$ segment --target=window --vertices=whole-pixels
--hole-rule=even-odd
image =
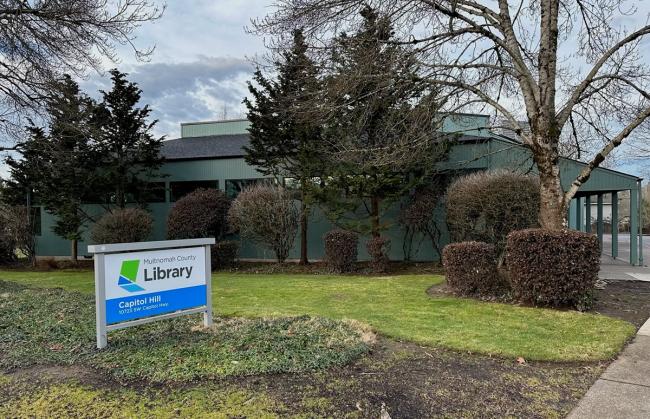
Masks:
[[[140,193],[141,195],[141,202],[154,203],[162,203],[166,202],[166,193],[165,182],[148,182]]]
[[[179,181],[170,183],[171,197],[171,201],[174,202],[178,200],[184,196],[196,190],[201,188],[208,189],[218,189],[218,180],[209,180],[207,181]]]
[[[225,187],[225,192],[227,197],[232,199],[236,198],[239,193],[246,187],[259,183],[273,183],[274,180],[270,178],[255,178],[251,179],[232,179],[226,180]]]

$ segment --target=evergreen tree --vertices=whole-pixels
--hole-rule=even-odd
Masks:
[[[50,96],[46,101],[46,108],[49,119],[49,131],[32,124],[28,129],[29,137],[18,149],[22,156],[20,160],[8,158],[7,163],[10,168],[11,178],[8,184],[12,200],[20,202],[22,197],[38,201],[46,210],[56,216],[56,223],[52,230],[61,237],[71,241],[71,260],[77,261],[77,242],[81,239],[84,223],[90,219],[81,206],[91,198],[97,186],[96,170],[97,158],[92,139],[95,132],[92,122],[95,105],[91,99],[80,92],[78,84],[67,75],[55,84]]]
[[[293,43],[289,49],[281,53],[280,57],[274,64],[277,79],[265,77],[259,69],[255,72],[254,79],[255,84],[248,82],[248,88],[254,100],[244,99],[250,122],[250,146],[245,148],[247,163],[257,167],[260,172],[281,179],[285,177],[291,178],[299,185],[301,205],[301,251],[300,262],[304,264],[308,263],[307,248],[307,230],[314,179],[322,174],[322,159],[319,152],[321,144],[320,137],[320,127],[309,118],[309,104],[319,88],[318,72],[315,64],[307,54],[308,49],[302,31],[296,29],[293,33]]]
[[[343,34],[339,36],[331,58],[332,71],[326,78],[322,98],[313,106],[320,110],[324,128],[324,145],[328,148],[329,164],[328,177],[319,197],[329,216],[337,223],[361,233],[370,233],[376,237],[389,226],[381,221],[383,211],[416,187],[432,180],[437,174],[436,163],[446,158],[448,149],[447,142],[438,132],[440,120],[436,93],[419,80],[417,62],[405,47],[392,43],[393,31],[389,18],[378,15],[370,6],[361,11],[363,19],[361,26],[353,35]]]
[[[151,110],[148,105],[138,107],[142,92],[136,83],[127,81],[126,74],[114,69],[110,72],[113,85],[110,91],[101,91],[103,98],[99,104],[95,116],[95,123],[99,128],[97,148],[102,157],[100,166],[105,192],[110,197],[109,202],[121,208],[125,207],[127,201],[136,200],[141,203],[145,203],[148,180],[156,175],[163,162],[160,152],[163,137],[155,138],[151,132],[158,120],[147,122]]]

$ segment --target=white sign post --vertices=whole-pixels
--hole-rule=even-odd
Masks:
[[[97,347],[101,349],[107,347],[107,332],[150,322],[189,314],[204,313],[204,326],[212,326],[211,283],[211,259],[210,246],[215,243],[215,238],[195,239],[99,245],[88,246],[88,252],[94,255],[96,306]]]

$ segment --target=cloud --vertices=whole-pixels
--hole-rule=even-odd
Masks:
[[[142,103],[149,104],[152,109],[152,118],[160,120],[155,130],[158,135],[178,136],[180,123],[201,120],[223,118],[225,109],[227,117],[240,117],[244,110],[241,103],[247,92],[246,81],[251,77],[253,70],[252,66],[246,59],[227,57],[199,56],[195,60],[184,62],[163,62],[129,65],[119,68],[129,74],[128,79],[137,83],[143,92]],[[82,88],[94,97],[99,98],[99,90],[110,89],[110,80],[107,74],[95,76],[81,82]]]

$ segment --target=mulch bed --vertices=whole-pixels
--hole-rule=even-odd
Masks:
[[[594,301],[593,311],[602,314],[623,319],[633,324],[638,328],[642,326],[647,319],[650,318],[650,282],[638,281],[608,280],[603,281],[604,285],[603,289],[597,290]]]
[[[189,385],[164,385],[136,382],[125,384],[133,390],[145,394],[153,388],[172,393],[177,389],[187,390],[207,385],[239,388],[256,394],[262,392],[282,404],[277,414],[281,417],[297,414],[306,417],[346,417],[379,418],[384,413],[393,418],[440,417],[522,417],[533,418],[562,417],[567,414],[602,372],[605,366],[601,363],[529,363],[419,346],[381,338],[370,355],[346,367],[339,367],[313,373],[264,375],[247,377],[232,377],[214,381],[202,381]],[[123,386],[97,371],[81,367],[34,367],[15,371],[10,376],[29,382],[34,389],[53,381],[59,383],[71,380],[93,388],[114,389]],[[19,396],[7,394],[6,399]]]
[[[650,282],[640,281],[612,280],[599,281],[594,297],[594,303],[590,312],[597,313],[625,320],[635,325],[638,330],[650,317]],[[427,289],[427,293],[432,297],[456,296],[456,294],[445,282]],[[483,301],[488,301],[518,304],[507,295],[496,297],[466,297],[479,299]]]

